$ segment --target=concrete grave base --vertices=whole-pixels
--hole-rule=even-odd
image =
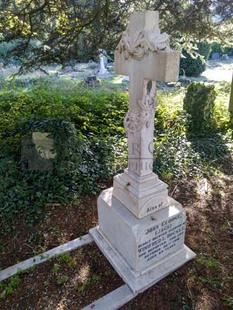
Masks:
[[[158,262],[142,272],[137,272],[131,268],[119,252],[114,249],[114,248],[102,234],[97,226],[89,231],[89,232],[100,249],[105,256],[120,276],[131,289],[135,294],[141,293],[171,273],[179,268],[187,262],[192,259],[197,255],[184,244],[183,248],[163,259]]]

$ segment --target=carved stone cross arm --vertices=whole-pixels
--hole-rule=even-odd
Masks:
[[[176,81],[178,78],[180,53],[169,48],[169,38],[166,33],[161,34],[159,28],[159,17],[158,12],[146,11],[148,12],[140,12],[132,14],[130,18],[130,22],[119,43],[115,52],[115,70],[117,74],[129,76],[130,80],[129,95],[130,106],[124,122],[126,133],[128,137],[128,170],[140,177],[152,174],[153,156],[154,117],[156,105],[155,95],[156,81],[165,81],[163,82]]]

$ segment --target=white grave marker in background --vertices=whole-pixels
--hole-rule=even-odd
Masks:
[[[100,66],[99,70],[97,74],[98,76],[104,78],[110,75],[109,74],[109,73],[105,66],[106,60],[107,62],[106,51],[102,49],[99,49],[100,55],[99,53],[100,62]]]
[[[153,164],[154,115],[157,103],[155,99],[156,81],[174,81],[178,79],[179,65],[179,53],[170,49],[168,35],[160,33],[158,12],[145,11],[132,14],[130,18],[130,22],[115,52],[115,65],[116,73],[129,76],[130,82],[129,94],[130,98],[129,110],[124,121],[125,130],[128,137],[128,167],[123,174],[115,176],[113,187],[102,192],[98,199],[98,206],[99,226],[91,230],[90,233],[104,254],[119,274],[135,293],[143,291],[196,256],[184,243],[186,216],[181,205],[176,201],[168,196],[167,185],[152,172]]]

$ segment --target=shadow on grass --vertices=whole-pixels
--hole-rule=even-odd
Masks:
[[[203,161],[212,168],[214,167],[219,173],[215,175],[211,175],[201,179],[182,180],[171,190],[173,197],[184,206],[187,218],[186,245],[190,247],[197,255],[196,259],[190,262],[190,263],[176,272],[179,274],[179,281],[183,281],[183,287],[188,287],[182,295],[190,308],[201,309],[232,309],[232,293],[233,284],[231,276],[232,274],[232,259],[229,250],[229,246],[231,248],[233,232],[233,212],[232,208],[233,190],[233,179],[232,175],[233,169],[232,152],[225,140],[223,135],[218,134],[206,137],[189,137],[193,149],[198,152]],[[166,279],[171,282],[173,274]]]

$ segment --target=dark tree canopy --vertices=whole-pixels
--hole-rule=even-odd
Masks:
[[[220,38],[225,41],[232,37],[233,32],[232,23],[233,9],[231,0],[164,0],[146,1],[136,0],[62,0],[1,0],[0,5],[0,42],[14,42],[13,47],[10,53],[20,56],[25,56],[23,64],[25,69],[56,62],[64,64],[73,59],[82,60],[87,60],[98,55],[98,48],[104,48],[108,51],[113,51],[128,21],[129,15],[132,11],[147,10],[158,10],[160,14],[160,21],[161,30],[165,31],[171,35],[173,46],[187,48],[193,40]]]

